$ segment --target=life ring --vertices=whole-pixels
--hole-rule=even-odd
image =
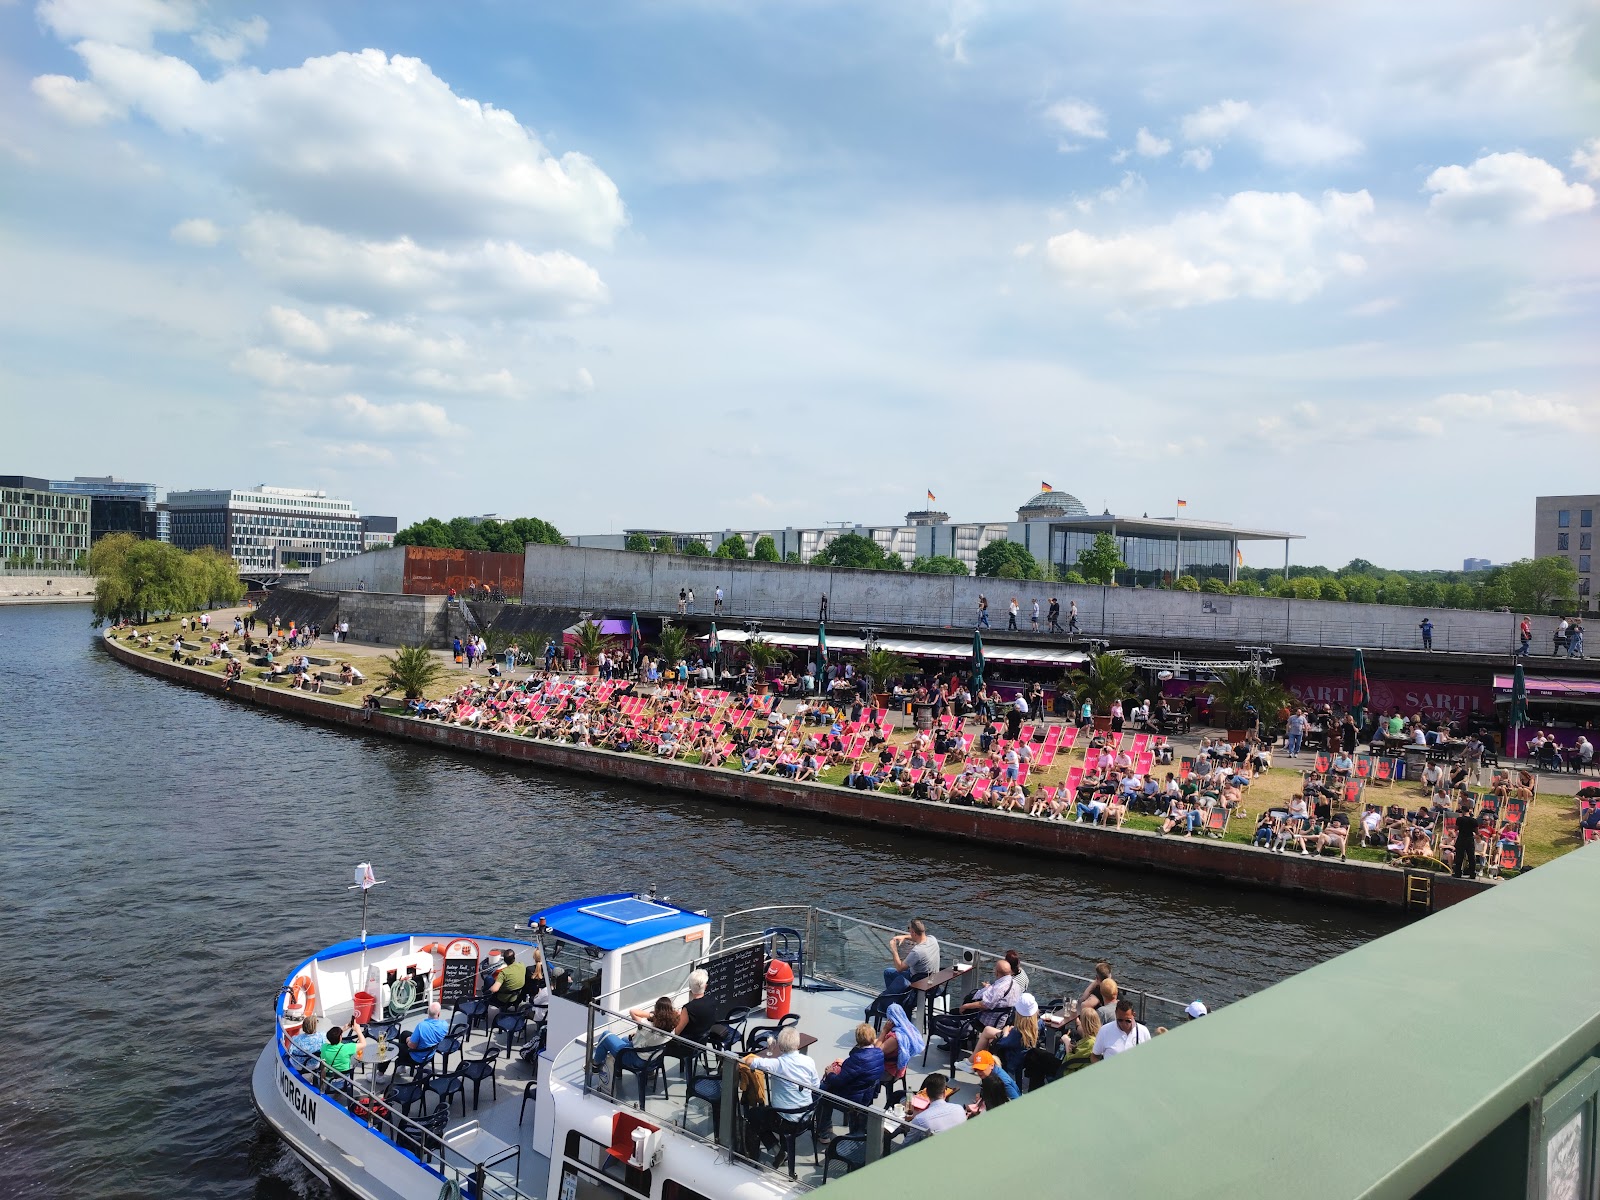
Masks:
[[[313,979],[307,973],[296,977],[289,989],[289,997],[284,1006],[285,1015],[291,1017],[301,1017],[305,1012],[315,1013],[316,987]]]
[[[432,989],[435,994],[434,999],[438,1001],[442,997],[445,953],[446,949],[445,944],[436,942],[422,946],[421,950],[434,956],[435,960],[432,975]]]

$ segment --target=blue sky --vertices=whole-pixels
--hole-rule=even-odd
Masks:
[[[0,403],[7,417],[5,469],[52,476],[109,473],[177,486],[320,486],[403,520],[463,512],[545,516],[566,531],[893,520],[932,490],[956,519],[1001,519],[1046,480],[1100,510],[1168,513],[1304,532],[1304,560],[1426,567],[1530,553],[1533,495],[1600,490],[1597,299],[1600,294],[1600,32],[1595,4],[1038,4],[1019,3],[208,4],[183,0],[0,0]]]

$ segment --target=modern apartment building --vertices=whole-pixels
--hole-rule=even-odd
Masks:
[[[360,554],[365,546],[362,519],[350,501],[329,497],[325,491],[260,486],[254,488],[172,491],[166,500],[171,513],[173,543],[186,551],[209,545],[231,555],[243,571],[312,568],[327,562]]]
[[[398,528],[398,519],[393,516],[368,515],[361,518],[364,550],[377,549],[393,546]]]
[[[1586,611],[1597,611],[1597,596],[1593,585],[1594,539],[1597,515],[1600,511],[1600,494],[1587,495],[1545,496],[1536,498],[1534,541],[1534,557],[1558,555],[1568,558],[1577,570],[1579,607]]]
[[[14,475],[0,476],[0,563],[7,567],[58,570],[76,567],[91,545],[91,502],[90,497],[56,492],[46,479]]]

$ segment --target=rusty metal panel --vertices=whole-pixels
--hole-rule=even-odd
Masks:
[[[478,590],[498,590],[508,597],[521,597],[523,577],[523,555],[422,547],[406,547],[403,592],[414,595],[448,595],[453,589],[459,596]]]

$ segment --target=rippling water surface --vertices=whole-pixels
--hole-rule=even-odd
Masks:
[[[967,848],[956,844],[764,814],[324,729],[188,690],[118,664],[92,645],[87,606],[0,607],[0,842],[11,977],[6,1086],[0,1092],[0,1197],[282,1197],[315,1191],[255,1117],[248,1094],[249,1071],[271,1029],[270,1007],[285,971],[308,952],[359,931],[359,909],[344,888],[353,862],[371,858],[389,884],[375,893],[371,929],[442,928],[507,931],[533,908],[583,893],[651,886],[714,912],[766,903],[815,903],[895,924],[916,911],[953,937],[1082,972],[1099,956],[1113,959],[1120,981],[1176,997],[1237,998],[1393,928],[1395,921],[1363,911]]]

